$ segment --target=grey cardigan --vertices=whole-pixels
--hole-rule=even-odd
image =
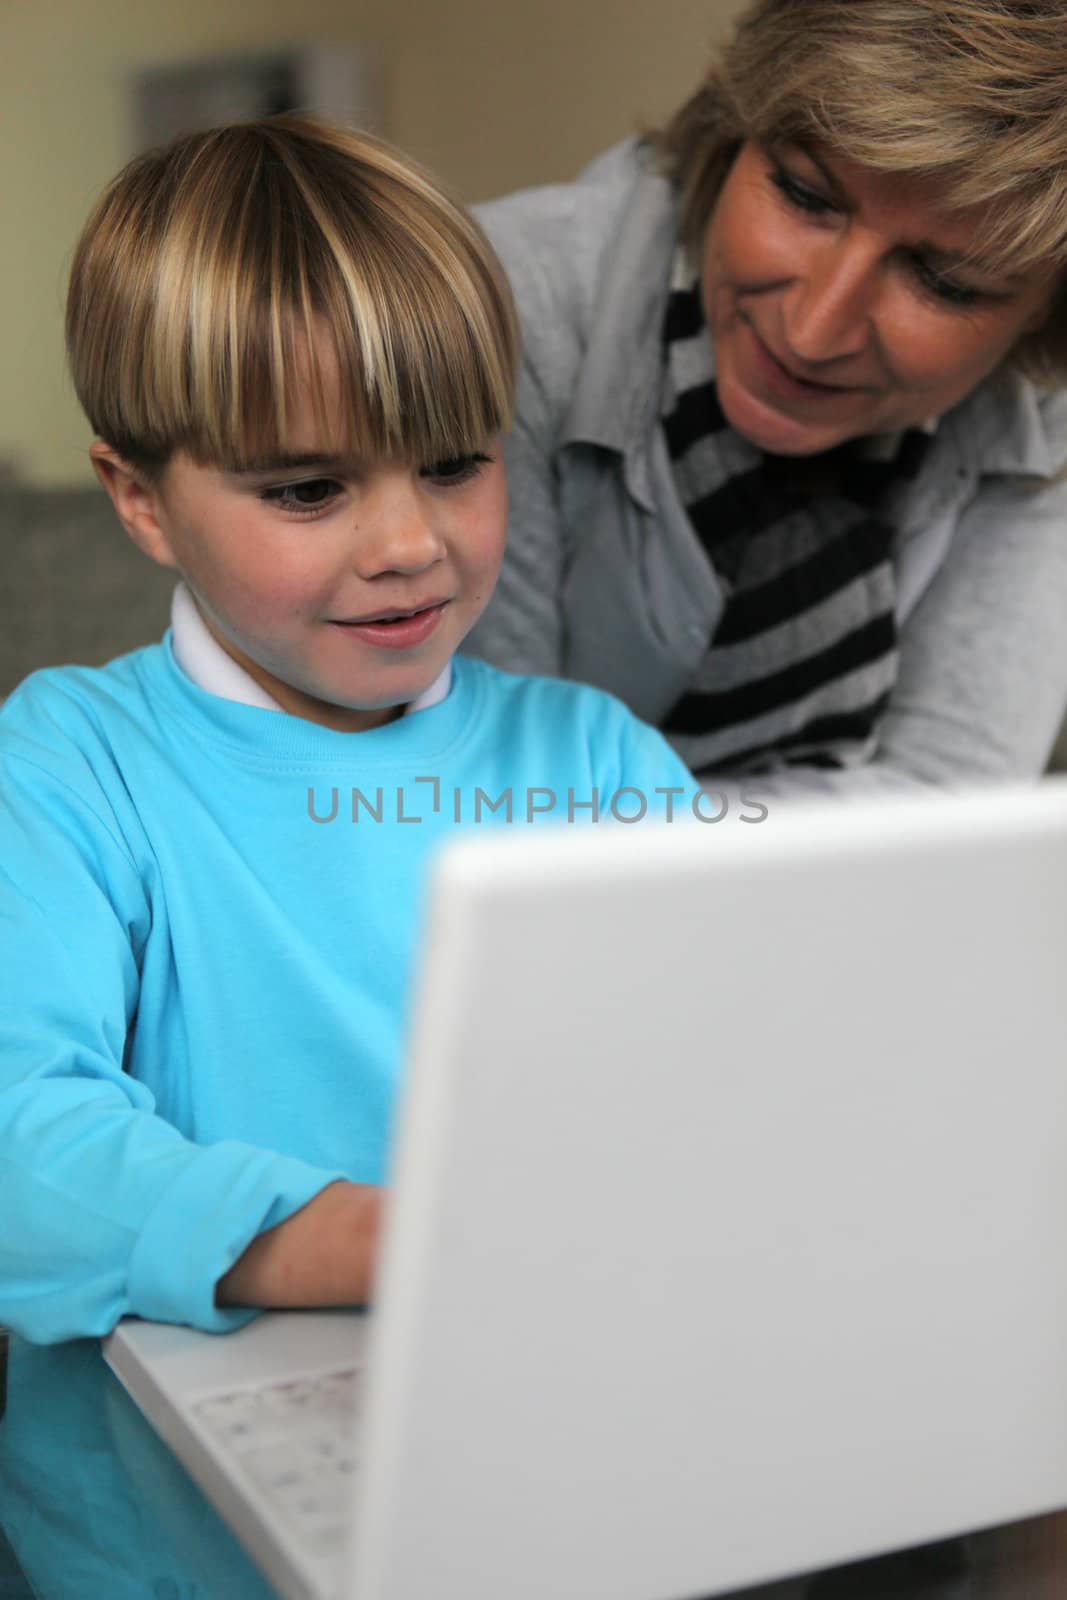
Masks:
[[[526,191],[476,208],[478,217],[506,265],[519,308],[524,343],[516,425],[504,443],[511,495],[509,546],[497,593],[466,647],[505,668],[564,676],[600,685],[619,696],[647,721],[657,724],[687,687],[721,615],[725,598],[678,497],[659,422],[662,373],[661,329],[678,225],[673,193],[635,140],[602,156],[576,183]],[[877,788],[1032,777],[1046,764],[1067,698],[1067,479],[1067,392],[1047,394],[1005,369],[942,418],[932,447],[903,507],[896,560],[900,673],[869,765],[845,772],[791,768],[759,781],[761,793],[864,792]]]

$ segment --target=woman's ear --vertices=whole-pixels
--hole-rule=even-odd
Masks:
[[[96,475],[111,499],[119,520],[132,541],[151,559],[164,567],[175,568],[177,564],[166,529],[166,521],[158,488],[111,447],[101,440],[91,444],[89,454]]]

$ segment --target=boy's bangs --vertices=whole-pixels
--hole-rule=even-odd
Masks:
[[[354,316],[350,299],[336,295],[312,313],[293,307],[248,318],[240,329],[227,329],[224,344],[232,359],[220,362],[221,351],[203,353],[201,371],[191,373],[191,388],[202,393],[194,412],[199,423],[183,440],[183,447],[196,459],[236,470],[296,452],[309,453],[308,418],[313,419],[315,451],[359,461],[395,460],[425,466],[476,451],[510,422],[512,379],[499,357],[501,335],[484,316],[471,319],[453,297],[439,292],[436,305],[429,303],[428,284],[407,286],[404,295],[370,305],[365,298]],[[230,376],[220,385],[214,375],[225,366]]]
[[[115,181],[87,228],[75,262],[68,306],[68,346],[78,394],[98,434],[150,473],[181,449],[203,463],[239,467],[293,450],[295,429],[307,434],[309,413],[315,422],[315,448],[361,460],[391,458],[426,465],[479,449],[511,420],[518,339],[513,303],[503,271],[478,227],[416,166],[370,138],[324,127],[294,116],[197,134],[136,161]]]

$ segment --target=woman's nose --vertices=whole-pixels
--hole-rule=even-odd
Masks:
[[[863,353],[870,339],[877,288],[875,263],[847,241],[830,240],[807,259],[784,295],[783,330],[790,354],[800,362],[816,366]]]

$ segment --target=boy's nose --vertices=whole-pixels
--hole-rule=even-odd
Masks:
[[[444,553],[444,543],[433,516],[433,510],[413,486],[390,486],[361,506],[357,514],[353,564],[361,577],[368,579],[390,572],[417,573],[439,561]]]

